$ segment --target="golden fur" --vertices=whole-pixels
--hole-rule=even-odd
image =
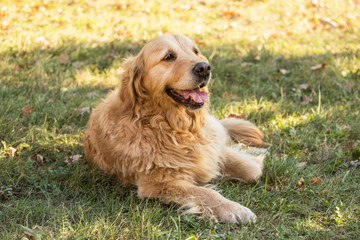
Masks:
[[[193,89],[197,87],[193,80],[192,70],[195,63],[207,61],[201,54],[196,51],[196,45],[183,35],[163,35],[147,43],[137,56],[127,59],[124,64],[124,71],[121,77],[121,85],[107,96],[92,112],[88,124],[88,129],[84,135],[84,146],[87,160],[107,172],[116,176],[125,184],[132,184],[138,186],[138,197],[143,198],[157,198],[166,203],[174,202],[191,212],[201,213],[210,216],[214,216],[221,221],[236,223],[245,223],[257,218],[248,208],[227,199],[214,190],[202,186],[215,177],[224,176],[254,183],[262,175],[263,160],[235,149],[230,146],[234,139],[249,145],[262,145],[262,133],[251,123],[244,120],[232,118],[219,121],[208,114],[207,106],[197,109],[186,107],[170,98],[165,92],[165,88],[184,89]],[[169,52],[176,54],[176,61],[165,61],[164,57]],[[203,87],[201,91],[207,91],[207,87]]]

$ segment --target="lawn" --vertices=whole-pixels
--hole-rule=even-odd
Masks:
[[[298,0],[188,1],[64,0],[24,1],[1,0],[0,6],[0,239],[358,239],[360,235],[360,97],[360,2],[356,0]],[[213,75],[210,87],[212,93],[210,110],[217,118],[223,118],[232,113],[256,123],[265,134],[265,140],[270,144],[262,179],[255,185],[217,180],[211,182],[226,198],[239,202],[253,210],[258,216],[257,222],[249,225],[224,224],[190,215],[182,215],[175,206],[167,206],[156,200],[138,200],[135,188],[122,187],[117,181],[86,162],[81,138],[91,111],[118,83],[123,59],[138,52],[147,41],[163,33],[182,33],[194,40],[212,65]]]

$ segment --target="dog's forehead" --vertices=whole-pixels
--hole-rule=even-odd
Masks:
[[[184,50],[186,51],[195,47],[196,47],[195,43],[193,42],[188,38],[182,35],[174,34],[170,35],[163,35],[156,38],[147,43],[144,48],[145,54],[150,52],[151,53],[164,51],[171,50]]]

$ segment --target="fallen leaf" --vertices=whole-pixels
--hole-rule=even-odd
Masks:
[[[308,83],[302,83],[304,84],[300,84],[299,87],[300,90],[305,90],[309,88],[310,86],[310,84]]]
[[[307,164],[307,162],[300,162],[295,165],[300,168],[301,168],[306,166]]]
[[[324,69],[326,65],[325,63],[321,63],[323,64],[319,64],[311,67],[311,70],[314,71],[318,71]]]
[[[51,103],[55,100],[51,98],[49,99],[48,99],[47,103]]]
[[[337,28],[338,26],[338,24],[330,18],[323,18],[319,20],[322,24],[327,25],[333,28]]]
[[[338,125],[340,130],[344,130],[347,131],[352,129],[350,125],[341,124],[341,123]]]
[[[83,155],[78,154],[73,156],[72,157],[72,162],[75,163],[79,161],[82,156]]]
[[[300,189],[304,184],[305,182],[303,178],[299,178],[301,179],[297,182],[297,185]]]
[[[44,160],[43,162],[44,158],[42,155],[38,154],[34,154],[33,158],[36,158],[36,162],[42,165],[44,164]]]
[[[87,113],[90,113],[90,107],[85,107],[80,109],[79,110],[81,114]]]
[[[80,112],[80,114],[90,113],[90,107],[83,107],[85,108],[82,108],[78,109],[80,108],[76,108],[75,107],[74,112]]]
[[[196,39],[195,41],[197,45],[202,45],[202,46],[206,45],[206,42],[202,40]]]
[[[348,152],[351,151],[355,149],[355,143],[351,142],[350,142],[343,147],[344,152]]]
[[[59,57],[61,63],[65,63],[64,64],[69,62],[69,58],[67,54],[65,53],[61,53]]]
[[[241,16],[241,14],[235,11],[235,9],[231,7],[232,8],[226,8],[221,11],[223,17],[230,18],[242,17]]]
[[[303,106],[308,104],[313,101],[313,99],[306,96],[303,96],[301,101],[300,104],[301,105]]]
[[[206,1],[204,1],[201,0],[197,2],[202,5],[206,5]]]
[[[239,114],[234,113],[231,113],[225,117],[228,118],[233,118],[244,119],[244,117]]]
[[[311,183],[317,184],[317,185],[321,183],[321,179],[319,178],[312,178],[311,181]]]
[[[65,156],[65,162],[69,164],[76,163],[79,161],[82,156],[83,155],[78,154],[76,155],[74,155],[70,157]]]
[[[22,110],[24,116],[26,117],[31,114],[31,112],[34,108],[34,106],[29,106],[27,105],[23,107]]]
[[[8,154],[10,158],[13,158],[15,155],[16,149],[12,147],[9,147],[8,150],[7,154]]]
[[[286,35],[290,36],[294,35],[294,31],[290,30],[285,30]]]
[[[290,71],[285,69],[279,69],[279,71],[282,75],[286,75],[286,74],[290,73]]]
[[[360,159],[353,161],[350,162],[350,166],[352,167],[356,167],[360,166]]]
[[[276,33],[272,33],[270,36],[270,38],[275,39],[276,39],[280,36]]]

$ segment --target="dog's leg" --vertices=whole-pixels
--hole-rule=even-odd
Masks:
[[[152,178],[144,176],[138,179],[138,193],[140,198],[158,198],[167,204],[173,202],[181,205],[184,208],[189,210],[185,213],[200,213],[206,216],[218,218],[220,221],[230,223],[246,223],[256,219],[256,215],[249,209],[237,203],[227,199],[217,192],[215,190],[204,187],[197,186],[185,180],[176,180],[165,182],[156,183]]]
[[[234,149],[228,146],[225,151],[225,157],[222,168],[222,173],[227,177],[234,179],[242,180],[249,183],[255,182],[259,179],[262,174],[263,165],[263,161],[264,157],[262,156],[254,156],[245,152]]]

